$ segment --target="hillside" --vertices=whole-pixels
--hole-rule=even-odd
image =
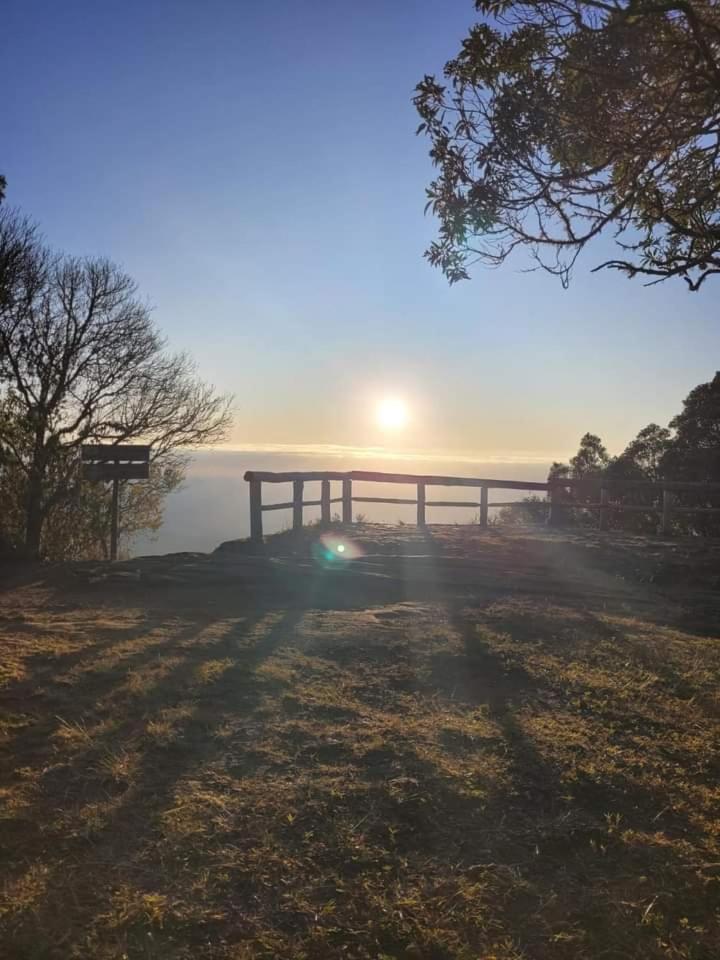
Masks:
[[[408,528],[368,526],[339,529],[320,544],[317,529],[274,537],[259,555],[244,542],[226,543],[213,554],[181,554],[104,566],[88,564],[4,570],[0,576],[0,738],[1,853],[5,883],[0,901],[0,957],[195,960],[344,957],[356,960],[582,960],[586,958],[715,958],[720,940],[720,689],[720,546],[706,541],[660,542],[627,537],[452,527]]]

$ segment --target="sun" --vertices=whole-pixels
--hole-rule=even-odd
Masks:
[[[408,413],[406,405],[400,398],[387,397],[380,401],[377,407],[376,414],[378,424],[381,428],[391,430],[397,430],[403,428],[406,424],[408,420]]]

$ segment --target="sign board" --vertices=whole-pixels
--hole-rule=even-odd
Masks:
[[[149,478],[150,445],[116,444],[88,444],[82,446],[81,450],[83,479],[94,481],[129,480],[136,479],[140,480]]]
[[[110,546],[110,560],[117,560],[118,546],[119,504],[119,481],[124,480],[144,480],[149,478],[150,445],[119,444],[89,444],[81,446],[82,473],[83,479],[90,481],[112,481],[112,496]]]
[[[148,462],[151,449],[149,445],[129,444],[84,444],[81,449],[83,462],[99,462],[115,461]]]

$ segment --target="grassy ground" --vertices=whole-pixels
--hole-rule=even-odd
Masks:
[[[359,574],[334,575],[305,559],[310,541],[277,540],[282,572],[266,557],[234,567],[190,557],[169,571],[156,561],[127,566],[128,582],[96,582],[91,571],[51,571],[9,580],[0,594],[0,766],[1,956],[18,960],[49,958],[220,960],[248,958],[375,958],[385,960],[712,958],[720,957],[720,648],[711,590],[685,585],[681,596],[657,587],[658,556],[642,541],[552,540],[518,534],[464,534],[460,528],[422,538],[397,531],[360,536]]]

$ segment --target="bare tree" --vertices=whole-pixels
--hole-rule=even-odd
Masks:
[[[77,450],[84,442],[128,442],[136,440],[152,444],[155,461],[180,466],[183,450],[222,439],[230,422],[230,399],[197,379],[193,362],[184,354],[171,354],[151,319],[148,306],[139,299],[135,282],[107,259],[79,259],[53,254],[38,239],[35,226],[13,211],[0,211],[0,381],[16,415],[0,423],[0,443],[25,480],[25,547],[33,556],[40,553],[43,525],[50,511],[76,492],[79,481]]]

